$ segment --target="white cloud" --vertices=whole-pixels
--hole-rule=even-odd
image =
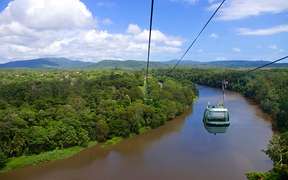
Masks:
[[[219,38],[219,35],[215,33],[211,33],[210,36],[210,37],[215,39]]]
[[[141,33],[141,31],[140,27],[136,24],[129,24],[127,31],[129,33],[133,34],[137,34]]]
[[[96,60],[103,59],[142,59],[146,56],[148,36],[148,29],[141,29],[137,24],[132,24],[127,28],[127,32],[117,33],[111,33],[107,31],[96,28],[109,19],[103,20],[96,26],[96,22],[92,14],[80,0],[15,0],[10,2],[8,6],[0,14],[0,50],[2,59],[27,59],[41,57],[64,57],[76,59]],[[182,46],[183,40],[177,37],[167,35],[159,30],[153,30],[152,35],[152,56],[171,55],[180,51],[180,47]]]
[[[7,8],[2,12],[1,11],[0,20],[1,24],[10,24],[14,22],[20,22],[24,26],[28,28],[39,30],[43,29],[48,30],[48,29],[53,30],[77,28],[90,28],[95,25],[92,15],[85,5],[78,0],[63,0],[59,1],[55,0],[51,0],[47,1],[43,0],[16,0],[10,2]]]
[[[163,43],[167,45],[176,46],[181,46],[182,44],[182,40],[178,38],[174,37],[166,36],[165,34],[158,30],[152,30],[152,36],[151,38],[153,42]],[[135,35],[135,40],[146,43],[148,42],[149,32],[148,30],[144,30]]]
[[[269,28],[261,29],[254,29],[244,28],[240,28],[238,29],[238,33],[241,35],[250,35],[263,36],[272,35],[280,33],[288,32],[288,23],[287,25],[285,24],[286,25],[281,25]]]
[[[233,48],[231,49],[235,52],[241,52],[241,49],[239,48]]]
[[[288,11],[288,0],[228,0],[221,9],[221,12],[218,18],[222,20],[234,20],[241,19],[253,16],[256,16],[264,14],[269,13],[275,14]],[[216,6],[217,8],[217,3],[213,3],[215,4],[210,5],[209,10],[213,10]]]

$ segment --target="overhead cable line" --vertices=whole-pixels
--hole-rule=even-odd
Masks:
[[[146,71],[145,76],[145,82],[144,82],[146,86],[145,89],[147,95],[148,89],[148,79],[149,71],[150,61],[151,45],[152,30],[153,24],[153,20],[154,4],[154,0],[152,0],[151,3],[150,21],[149,34],[148,48],[147,57]]]
[[[184,58],[187,54],[189,51],[194,45],[197,41],[200,36],[203,32],[214,17],[217,13],[221,7],[222,7],[226,0],[223,0],[219,5],[212,15],[208,20],[201,30],[196,37],[192,42],[188,48],[185,52],[180,58],[170,71],[171,72],[175,69]]]
[[[272,62],[266,64],[258,67],[254,69],[248,71],[247,73],[250,73],[255,71],[259,69],[261,69],[268,66],[276,63],[286,59],[288,58],[288,56],[284,56],[286,57],[283,57]]]
[[[253,72],[263,68],[271,65],[286,59],[288,59],[288,56],[285,56],[281,58],[273,61],[269,63],[263,65],[255,68],[251,70],[245,71],[245,75],[246,75]],[[225,92],[226,85],[228,84],[228,81],[224,80],[222,82],[223,100],[223,104],[224,104]]]

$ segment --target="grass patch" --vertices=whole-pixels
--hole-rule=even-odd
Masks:
[[[98,142],[96,141],[91,141],[89,142],[87,147],[89,148],[94,146],[98,144]]]
[[[47,162],[53,160],[58,160],[67,158],[72,156],[78,153],[85,148],[81,147],[75,146],[77,147],[66,148],[68,149],[55,150],[46,152],[36,155],[27,156],[23,156],[12,158],[9,159],[6,165],[2,171],[7,171],[26,166],[31,165],[36,165],[43,162]]]
[[[41,153],[37,155],[24,156],[9,158],[8,161],[5,166],[0,172],[6,172],[17,168],[21,168],[30,165],[37,165],[43,162],[48,162],[48,161],[65,159],[70,157],[78,153],[84,149],[86,149],[84,147],[76,146],[74,147],[67,148],[65,149],[61,149],[45,152]],[[89,141],[88,147],[91,147],[96,145],[98,143],[95,141],[91,141],[90,143]]]
[[[102,147],[106,147],[112,145],[114,145],[119,143],[124,139],[121,137],[113,137],[113,138],[106,141],[102,146]]]
[[[149,127],[143,127],[139,129],[139,134],[143,134],[148,131],[152,129]]]
[[[132,138],[138,135],[134,133],[130,133],[132,134],[129,134],[129,138]]]

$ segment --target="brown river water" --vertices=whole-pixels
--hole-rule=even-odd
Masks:
[[[245,173],[251,171],[264,171],[272,169],[272,162],[262,151],[266,146],[273,133],[270,122],[268,117],[260,111],[258,107],[238,94],[233,92],[227,92],[226,97],[226,105],[230,111],[230,117],[231,125],[226,129],[226,133],[213,134],[208,132],[205,128],[202,121],[202,116],[208,101],[214,103],[221,99],[221,91],[219,90],[203,86],[199,86],[199,97],[193,106],[192,110],[161,127],[138,136],[125,140],[118,144],[107,148],[101,148],[97,146],[87,149],[76,155],[68,159],[45,163],[38,166],[33,166],[20,169],[0,175],[0,180],[204,180],[208,179],[223,180],[232,180],[245,179]]]

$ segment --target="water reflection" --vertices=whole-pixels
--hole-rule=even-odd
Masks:
[[[209,125],[205,123],[203,123],[205,127],[205,128],[209,133],[217,135],[215,134],[219,134],[226,133],[229,126],[217,126]]]

